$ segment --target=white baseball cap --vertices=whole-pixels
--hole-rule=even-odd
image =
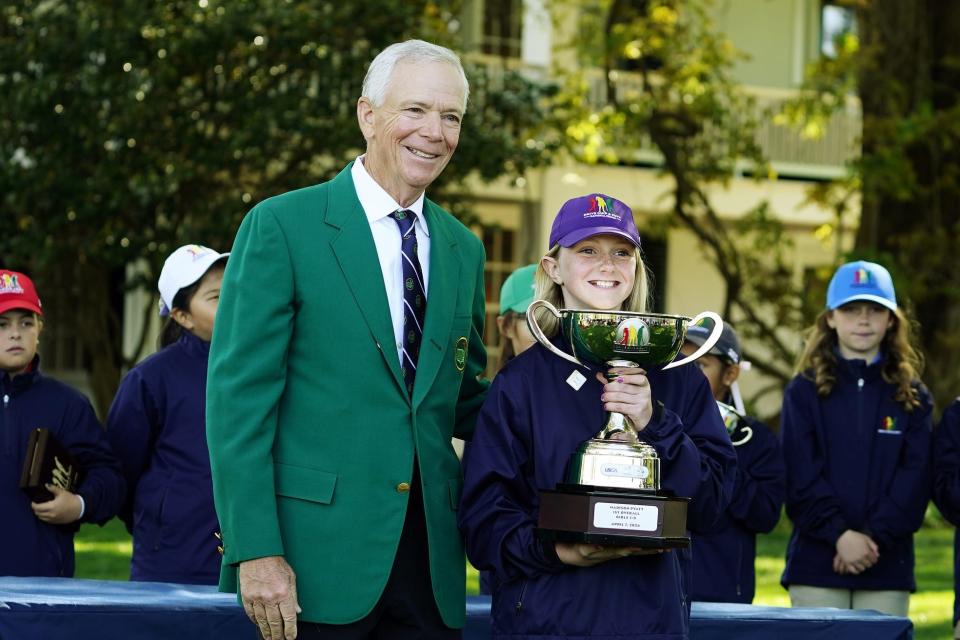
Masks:
[[[177,249],[166,259],[158,280],[158,288],[160,295],[160,316],[168,316],[173,308],[173,301],[178,292],[185,287],[189,286],[200,280],[213,264],[229,256],[229,252],[225,253],[219,253],[212,249],[200,245],[192,244],[182,246]]]

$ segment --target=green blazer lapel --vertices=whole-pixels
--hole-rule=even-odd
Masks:
[[[325,223],[340,230],[330,242],[331,248],[340,266],[341,271],[382,354],[400,389],[407,395],[395,346],[395,340],[389,307],[384,288],[384,280],[372,234],[366,216],[358,199],[352,180],[351,163],[331,181],[326,209]],[[331,336],[331,340],[337,340],[336,336]]]
[[[423,208],[431,235],[429,280],[425,324],[413,395],[413,404],[416,408],[432,385],[444,357],[452,324],[456,304],[458,284],[460,280],[461,262],[456,239],[448,227],[447,214],[428,201]]]

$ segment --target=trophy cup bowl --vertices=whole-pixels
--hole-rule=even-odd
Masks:
[[[660,459],[652,446],[640,440],[636,431],[623,415],[611,412],[607,422],[597,435],[581,444],[571,457],[565,483],[558,484],[555,490],[542,491],[538,533],[545,540],[659,548],[684,547],[689,545],[685,522],[688,498],[675,497],[660,489]],[[609,367],[658,367],[664,370],[688,364],[709,351],[720,337],[724,325],[718,315],[708,311],[691,318],[675,315],[617,311],[558,309],[546,300],[536,300],[527,309],[527,319],[532,335],[550,352],[579,366],[605,364]],[[711,318],[715,322],[711,334],[695,353],[680,360],[674,361],[684,341],[687,326],[704,318]],[[559,321],[559,330],[571,346],[572,355],[560,350],[547,338],[537,321],[536,312],[544,308]]]

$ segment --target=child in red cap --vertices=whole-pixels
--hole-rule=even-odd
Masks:
[[[22,273],[0,269],[0,397],[2,404],[0,415],[0,433],[4,434],[0,467],[0,513],[4,513],[5,525],[0,531],[0,575],[73,577],[74,569],[73,536],[81,522],[105,523],[116,514],[125,492],[125,486],[116,461],[107,443],[104,431],[87,399],[71,387],[41,374],[37,350],[43,325],[42,305],[32,281]],[[19,477],[23,465],[30,433],[37,427],[45,428],[72,453],[81,469],[81,478],[76,493],[51,485],[46,487],[54,496],[52,500],[35,504],[19,487]]]

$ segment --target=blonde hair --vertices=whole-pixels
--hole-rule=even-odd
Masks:
[[[896,386],[894,400],[903,405],[908,412],[920,406],[921,402],[917,385],[923,369],[923,356],[914,346],[914,323],[900,310],[891,311],[893,324],[886,332],[880,346],[884,358],[881,371],[883,380]],[[818,315],[814,325],[807,330],[805,347],[797,363],[795,373],[813,381],[820,396],[827,396],[832,392],[837,380],[837,357],[838,339],[837,332],[827,324],[831,310],[825,310]]]
[[[639,248],[634,248],[636,263],[634,285],[632,292],[621,306],[621,310],[640,312],[646,312],[650,304],[650,289],[648,285],[648,271]],[[545,271],[542,257],[534,275],[535,288],[534,299],[548,301],[558,309],[565,308],[562,289]],[[537,323],[547,337],[553,337],[559,330],[559,320],[546,309],[540,308],[535,313]],[[558,243],[543,256],[558,259],[560,247]]]

